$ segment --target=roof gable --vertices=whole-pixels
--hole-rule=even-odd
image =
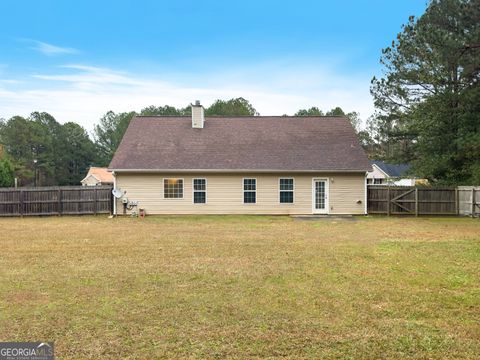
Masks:
[[[83,180],[82,178],[81,183],[83,183],[87,181],[91,178],[95,179],[96,181],[100,182],[102,181],[93,174],[87,174],[87,175]]]
[[[234,117],[206,117],[204,129],[192,129],[190,117],[146,117],[138,116],[133,118],[108,168],[116,170],[253,170],[306,171],[366,171],[372,169],[348,119],[341,117],[288,117],[278,116]]]
[[[410,170],[411,166],[408,164],[388,164],[382,161],[378,160],[375,160],[371,161],[372,165],[375,165],[387,175],[391,177],[401,177],[405,175]]]
[[[86,180],[90,177],[93,176],[98,181],[102,183],[112,183],[114,182],[113,175],[107,168],[95,167],[90,167],[90,168],[87,174],[83,180],[80,181],[82,182]]]

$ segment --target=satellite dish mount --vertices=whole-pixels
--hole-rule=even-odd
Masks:
[[[119,188],[115,188],[117,189],[112,189],[112,193],[114,197],[118,199],[122,197],[124,194],[124,192]]]

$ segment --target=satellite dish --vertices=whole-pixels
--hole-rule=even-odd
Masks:
[[[123,195],[123,191],[119,188],[117,189],[112,189],[112,193],[115,198],[121,198]]]

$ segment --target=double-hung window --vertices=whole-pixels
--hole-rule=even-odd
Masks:
[[[171,178],[165,178],[164,181],[164,198],[167,199],[179,199],[183,198],[183,179]]]
[[[196,178],[197,179],[193,179],[193,200],[194,204],[205,204],[206,202],[206,179]]]
[[[245,178],[243,180],[244,200],[244,204],[252,204],[256,203],[256,179],[252,178]]]
[[[280,203],[293,203],[294,201],[294,179],[292,178],[280,178],[279,181],[279,199]]]

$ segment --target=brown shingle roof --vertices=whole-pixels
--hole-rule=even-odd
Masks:
[[[192,129],[191,117],[148,117],[136,116],[131,122],[108,168],[116,170],[204,170],[284,170],[301,171],[309,170],[330,171],[334,170],[347,171],[366,171],[372,168],[347,118],[340,117],[293,117],[271,116],[243,117],[206,117],[204,129]]]

